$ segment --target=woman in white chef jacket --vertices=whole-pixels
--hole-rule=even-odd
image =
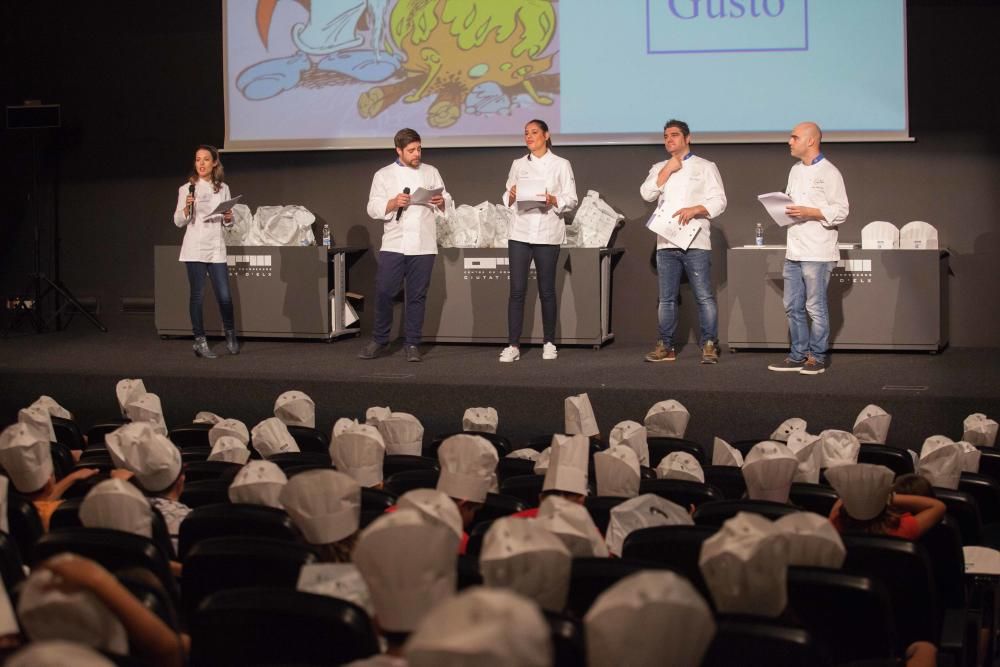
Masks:
[[[524,130],[524,138],[529,154],[512,162],[502,201],[514,211],[510,229],[508,249],[509,256],[510,292],[508,307],[508,346],[500,353],[500,362],[513,362],[520,359],[520,338],[522,333],[525,295],[532,260],[535,267],[543,320],[543,360],[557,359],[555,340],[557,309],[555,288],[556,268],[561,244],[566,240],[564,216],[574,209],[578,202],[572,167],[567,160],[552,154],[550,134],[546,122],[536,119],[528,122]],[[522,203],[517,202],[519,183],[536,188],[539,192],[521,192]]]
[[[210,278],[218,303],[226,336],[226,346],[230,354],[238,354],[240,347],[235,331],[232,300],[229,283],[223,226],[228,227],[232,225],[232,210],[223,214],[209,215],[219,204],[231,198],[229,187],[223,182],[224,174],[217,148],[202,144],[196,150],[193,170],[187,182],[179,188],[174,223],[185,231],[179,260],[186,265],[190,288],[189,310],[194,338],[193,351],[197,357],[213,358],[217,356],[207,344],[203,322],[202,303],[206,275]]]

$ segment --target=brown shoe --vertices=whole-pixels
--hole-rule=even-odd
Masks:
[[[717,364],[719,359],[718,350],[714,342],[708,340],[702,348],[702,357],[701,364]]]
[[[674,348],[667,348],[662,341],[657,341],[656,345],[653,351],[645,355],[645,359],[647,362],[651,362],[676,361],[676,354]]]

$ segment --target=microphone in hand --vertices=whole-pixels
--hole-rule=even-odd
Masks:
[[[187,211],[188,217],[193,217],[194,211],[194,201],[188,204]],[[195,191],[195,184],[191,183],[188,188],[189,197],[193,198]]]
[[[397,212],[395,220],[398,221],[402,214],[405,207],[398,207]],[[410,195],[410,187],[404,187],[403,194]]]

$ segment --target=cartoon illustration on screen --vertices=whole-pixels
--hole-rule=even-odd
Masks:
[[[356,111],[359,119],[372,119],[399,104],[427,103],[426,120],[428,127],[442,129],[455,125],[463,116],[508,115],[514,107],[548,107],[559,92],[560,76],[553,62],[557,56],[556,13],[552,0],[294,0],[308,12],[307,21],[293,24],[289,36],[272,34],[272,20],[279,2],[292,0],[257,0],[255,20],[258,38],[268,51],[286,48],[294,54],[262,60],[245,68],[236,79],[237,90],[248,100],[268,100],[294,88],[317,89],[333,86],[357,87]]]

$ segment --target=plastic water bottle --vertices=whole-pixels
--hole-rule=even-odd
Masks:
[[[325,223],[322,230],[322,242],[324,247],[329,248],[331,247],[331,234],[330,230],[329,225]]]
[[[764,238],[763,227],[762,223],[757,223],[755,230],[755,246],[763,246],[764,242]]]

